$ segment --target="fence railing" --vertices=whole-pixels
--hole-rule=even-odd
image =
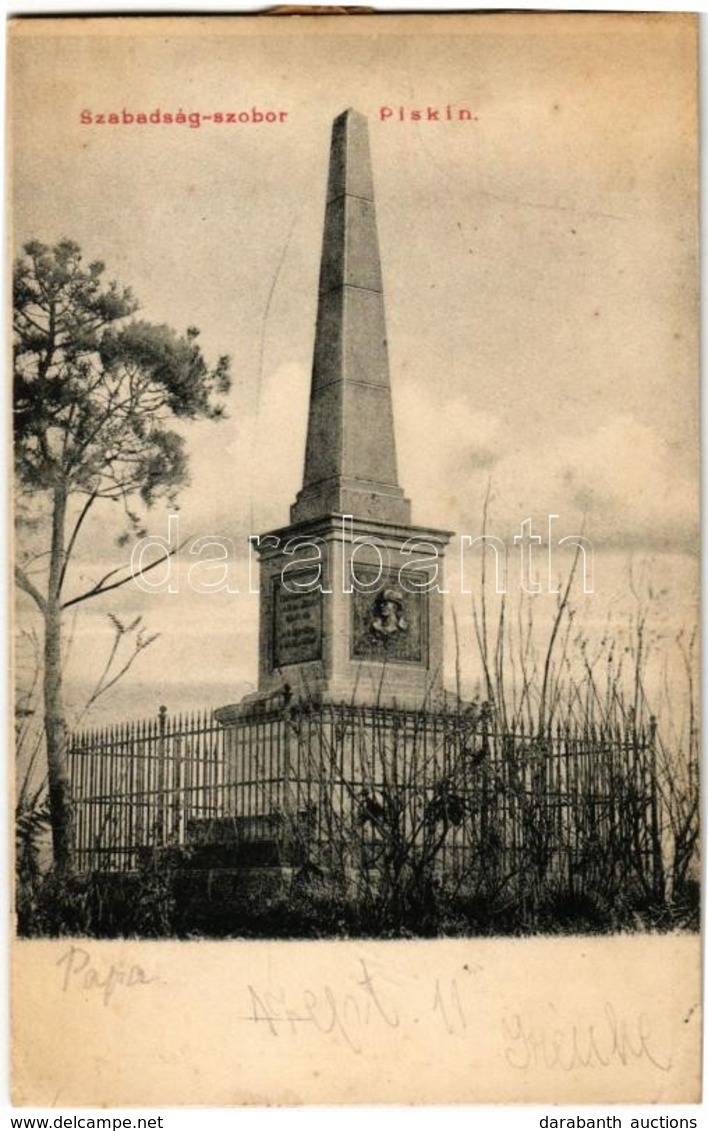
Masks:
[[[71,737],[70,752],[78,867],[84,870],[132,870],[171,846],[204,855],[206,847],[225,846],[220,859],[306,864],[322,869],[389,869],[423,863],[445,884],[500,890],[513,882],[532,890],[552,878],[572,889],[638,889],[652,895],[662,886],[662,814],[652,733],[628,728],[560,728],[545,736],[500,732],[483,710],[421,712],[340,705],[311,707],[285,704],[223,726],[209,713],[170,718],[163,707],[153,720],[82,732]]]

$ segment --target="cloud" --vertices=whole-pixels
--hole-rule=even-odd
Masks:
[[[470,510],[470,484],[486,482],[489,474],[497,465],[503,453],[503,431],[500,417],[492,413],[472,408],[468,396],[440,397],[435,387],[409,382],[405,390],[393,391],[400,481],[413,504],[414,521],[438,526],[460,521]]]
[[[413,502],[415,521],[450,526],[462,534],[480,530],[483,504],[488,482],[492,485],[491,519],[502,538],[529,516],[545,525],[548,514],[558,514],[568,530],[584,526],[586,535],[603,547],[696,553],[698,542],[698,512],[695,482],[690,469],[658,431],[630,413],[609,413],[586,432],[581,417],[574,433],[535,432],[508,434],[502,414],[479,411],[468,397],[439,398],[433,389],[417,386],[398,398],[396,406],[402,483]]]
[[[557,437],[541,448],[532,452],[521,450],[499,464],[495,476],[505,497],[513,497],[512,485],[518,484],[518,504],[530,514],[558,513],[570,520],[584,522],[587,535],[598,544],[609,547],[695,552],[698,536],[698,511],[694,480],[673,461],[671,449],[656,431],[630,414],[612,414],[589,433]]]

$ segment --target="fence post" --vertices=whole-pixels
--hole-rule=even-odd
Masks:
[[[482,745],[481,750],[483,757],[481,765],[481,775],[482,783],[480,813],[480,839],[483,853],[489,855],[489,831],[490,782],[489,778],[490,770],[490,744],[489,740],[491,725],[491,708],[489,702],[484,702],[481,708],[480,717]]]
[[[657,733],[657,722],[656,717],[651,715],[649,728],[651,829],[654,896],[662,902],[665,895],[665,885],[661,838],[661,825],[658,794],[659,792],[658,779],[656,739]]]
[[[159,707],[158,722],[158,741],[157,752],[158,756],[157,795],[157,806],[158,818],[156,832],[156,839],[158,846],[165,843],[165,808],[167,801],[165,790],[166,778],[166,722],[167,708],[164,704]]]
[[[291,716],[292,690],[289,684],[285,683],[283,689],[281,727],[278,728],[282,734],[282,746],[279,741],[277,776],[282,780],[276,787],[277,804],[281,809],[287,821],[289,814],[289,786],[291,774]],[[282,787],[282,794],[278,795]]]
[[[180,727],[180,734],[174,739],[173,772],[171,816],[171,831],[170,838],[171,842],[177,845],[183,845],[184,839],[183,792],[184,788],[183,775],[183,757],[182,753],[183,731]],[[189,724],[185,723],[185,728]]]

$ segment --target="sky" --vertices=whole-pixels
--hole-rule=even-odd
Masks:
[[[357,19],[345,29],[336,19],[168,23],[101,23],[93,34],[38,24],[12,46],[9,106],[13,244],[70,237],[141,299],[141,316],[179,329],[197,324],[206,356],[231,355],[234,380],[225,423],[188,426],[192,485],[181,495],[180,535],[219,534],[234,540],[234,574],[243,582],[245,537],[282,525],[301,483],[331,120],[349,105],[369,116],[401,485],[413,502],[414,522],[479,535],[485,493],[492,490],[488,528],[509,546],[527,517],[542,534],[552,513],[559,538],[583,531],[595,548],[595,594],[578,602],[593,632],[636,615],[638,577],[650,597],[664,643],[696,614],[698,441],[695,44],[686,18],[576,15]],[[95,715],[102,720],[153,713],[163,701],[173,710],[232,702],[256,683],[258,597],[246,593],[197,595],[182,583],[177,594],[145,595],[133,586],[79,609],[67,669],[72,701],[79,705],[110,639],[105,613],[142,617],[157,639]],[[81,124],[81,112],[253,110],[286,111],[287,121],[275,124],[108,126]],[[112,515],[101,514],[88,529],[70,588],[113,567],[117,553]],[[459,540],[450,547],[450,595],[465,641],[471,637],[470,602],[459,597]],[[470,107],[475,121],[409,121],[411,109]],[[537,608],[540,625],[551,617],[556,598],[542,592]],[[470,647],[462,665],[471,688],[480,672]],[[167,512],[155,507],[148,527],[166,534]],[[30,625],[31,611],[21,604],[19,624]]]

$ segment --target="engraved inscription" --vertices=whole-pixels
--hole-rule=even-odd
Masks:
[[[280,578],[275,580],[273,600],[274,615],[273,620],[273,645],[272,652],[274,668],[313,661],[321,659],[322,633],[322,595],[320,589],[291,591],[295,582],[303,585],[316,577],[313,571],[302,571],[302,573],[290,574],[288,580],[290,588],[286,588]]]

